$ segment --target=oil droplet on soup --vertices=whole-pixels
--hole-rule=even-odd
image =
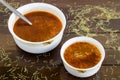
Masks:
[[[14,25],[14,29],[13,29],[15,34],[21,38],[28,41],[34,42],[38,42],[48,40],[54,37],[60,32],[62,28],[62,24],[58,17],[53,14],[47,12],[41,11],[33,11],[35,12],[31,12],[24,15],[32,22],[32,25],[30,25],[25,22],[21,19],[19,18]]]
[[[78,42],[74,43],[68,47],[67,48],[64,53],[64,57],[68,64],[69,64],[74,67],[79,68],[90,68],[94,66],[99,62],[101,58],[101,54],[98,48],[94,45],[87,42]]]

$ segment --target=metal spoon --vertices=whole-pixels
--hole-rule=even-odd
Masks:
[[[11,11],[16,14],[16,15],[22,19],[30,25],[32,25],[32,23],[24,16],[14,8],[8,4],[5,0],[0,0],[1,3],[5,6]]]

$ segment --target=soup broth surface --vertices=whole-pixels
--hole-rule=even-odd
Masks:
[[[62,24],[58,17],[50,13],[42,11],[33,11],[35,12],[31,12],[24,15],[32,22],[32,25],[30,25],[22,20],[22,19],[19,18],[14,25],[14,28],[13,29],[15,34],[21,38],[28,41],[35,42],[39,42],[51,39],[52,38],[58,34],[61,30],[62,28]]]
[[[69,64],[74,67],[79,68],[90,68],[94,66],[99,62],[101,58],[101,54],[97,47],[94,45],[87,42],[78,42],[74,43],[68,47],[67,48],[64,53],[64,57],[68,64]]]

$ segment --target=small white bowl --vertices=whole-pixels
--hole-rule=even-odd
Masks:
[[[59,18],[62,23],[62,30],[58,33],[60,34],[58,34],[54,37],[48,40],[40,42],[32,42],[24,40],[19,37],[14,33],[13,28],[15,23],[18,18],[14,13],[12,13],[8,21],[8,26],[9,30],[13,37],[17,45],[23,50],[30,53],[38,54],[47,52],[55,48],[60,42],[62,38],[63,34],[66,24],[66,20],[65,16],[61,10],[54,6],[50,4],[44,3],[29,3],[31,4],[27,4],[23,6],[18,8],[17,10],[22,14],[24,14],[35,11],[39,11],[37,10],[42,11],[49,12],[55,15]]]
[[[105,57],[105,51],[101,43],[94,39],[89,37],[83,37],[85,36],[81,37],[75,37],[71,39],[70,39],[64,43],[61,49],[60,54],[65,68],[69,73],[77,77],[88,77],[93,75],[98,72],[98,71],[100,68]],[[101,60],[98,62],[99,63],[94,66],[90,68],[82,69],[84,68],[80,69],[82,68],[76,68],[72,66],[68,63],[67,62],[64,58],[64,53],[67,47],[74,43],[77,42],[87,42],[92,44],[96,46],[100,51],[101,55]]]

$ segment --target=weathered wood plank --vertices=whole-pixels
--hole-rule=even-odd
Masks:
[[[32,79],[34,76],[34,80],[35,79],[39,78],[45,80],[46,77],[46,80],[118,80],[120,79],[119,70],[120,66],[105,66],[101,67],[101,69],[94,75],[90,77],[86,78],[81,78],[75,77],[68,73],[63,66],[50,67],[46,66],[40,67],[28,67],[22,66],[24,67],[0,67],[1,72],[0,73],[0,78],[1,76],[3,80],[3,78],[14,79],[12,78],[16,77],[16,79],[24,79],[22,78]],[[23,77],[19,77],[20,74]]]
[[[36,56],[33,58],[30,57],[32,55],[23,51],[19,48],[17,47],[11,35],[10,34],[8,35],[4,34],[6,35],[1,34],[3,35],[0,35],[0,47],[4,49],[7,53],[11,53],[11,56],[17,57],[20,56],[25,56],[25,59],[28,59],[27,56],[28,58],[28,55],[31,59],[32,60],[36,59]],[[120,55],[120,51],[116,49],[107,47],[105,47],[106,55],[104,62],[103,66],[104,65],[120,65],[120,57],[119,59]],[[44,59],[51,60],[51,59],[58,60],[59,62],[60,58],[60,51],[61,47],[64,43],[64,42],[73,37],[78,36],[75,34],[64,34],[63,38],[60,44],[58,45],[60,46],[58,46],[53,50],[49,52],[48,51],[48,55],[51,55]],[[104,46],[106,46],[105,43],[106,40],[105,37],[95,36],[97,37],[93,37],[96,39],[101,42]],[[111,44],[111,46],[115,46],[117,49],[116,44],[114,44],[116,45]],[[120,44],[120,42],[117,42],[117,44],[119,44]],[[44,57],[42,58],[41,59],[41,60],[45,58]],[[118,36],[120,35],[119,33]],[[120,45],[117,46],[119,47]]]

